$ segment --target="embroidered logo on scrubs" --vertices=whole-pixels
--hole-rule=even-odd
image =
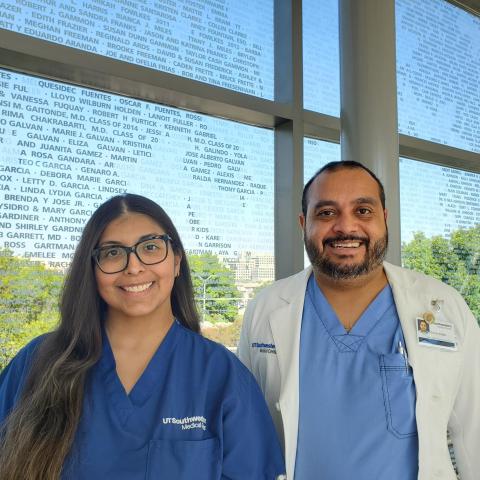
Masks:
[[[258,349],[259,352],[262,353],[276,354],[276,348],[275,344],[269,343],[259,343],[255,342],[251,344],[252,349],[253,348]]]
[[[163,417],[163,425],[169,425],[180,426],[182,430],[199,429],[206,430],[207,424],[205,417],[201,416],[193,416],[191,417],[176,418],[174,417]]]

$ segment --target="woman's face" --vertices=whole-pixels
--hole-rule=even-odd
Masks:
[[[163,262],[151,265],[144,265],[134,253],[130,253],[127,268],[120,272],[112,274],[103,273],[97,265],[95,270],[98,292],[107,305],[107,321],[140,319],[147,320],[171,320],[173,316],[170,299],[175,277],[179,272],[181,257],[175,254],[169,242],[167,256]],[[133,246],[145,237],[152,235],[161,235],[166,232],[149,216],[136,213],[127,213],[111,222],[104,231],[97,246],[101,247],[112,245]]]

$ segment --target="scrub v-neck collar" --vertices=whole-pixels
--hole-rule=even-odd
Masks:
[[[129,394],[127,394],[116,371],[116,363],[108,337],[104,328],[102,328],[102,355],[98,365],[100,375],[104,383],[112,404],[119,414],[122,420],[126,420],[130,412],[135,408],[141,407],[148,399],[154,390],[158,385],[158,379],[164,377],[166,373],[168,362],[165,361],[173,350],[177,340],[180,327],[177,320],[175,320],[161,343],[155,352],[144,370],[131,390]]]
[[[391,306],[394,301],[391,288],[388,283],[367,307],[358,319],[349,332],[347,332],[315,280],[313,273],[308,280],[306,293],[314,309],[317,316],[324,326],[327,333],[337,345],[339,347],[348,339],[349,347],[366,337],[374,328],[382,317]]]

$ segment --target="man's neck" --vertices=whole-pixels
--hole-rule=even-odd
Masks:
[[[347,331],[351,329],[358,319],[383,288],[387,285],[388,281],[382,266],[371,272],[353,279],[347,279],[335,280],[319,272],[314,272],[317,283],[342,324]]]

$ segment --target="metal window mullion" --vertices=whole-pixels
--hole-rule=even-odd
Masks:
[[[451,168],[459,169],[476,173],[480,173],[480,153],[477,153],[456,148],[401,134],[400,136],[400,147],[399,145],[400,156],[438,165]]]
[[[93,88],[108,92],[162,104],[263,127],[273,127],[292,117],[291,105],[264,99],[194,80],[96,54],[82,51],[69,47],[48,42],[17,33],[0,29],[0,66],[21,73],[35,75],[88,88]]]
[[[302,0],[275,0],[274,17],[275,73],[274,77],[275,89],[275,102],[291,105],[292,117],[275,129],[275,171],[274,175],[275,193],[274,200],[275,278],[283,278],[302,269],[304,264],[302,235],[298,225],[298,215],[300,208],[303,185],[303,147],[304,135],[303,112],[303,89]]]

